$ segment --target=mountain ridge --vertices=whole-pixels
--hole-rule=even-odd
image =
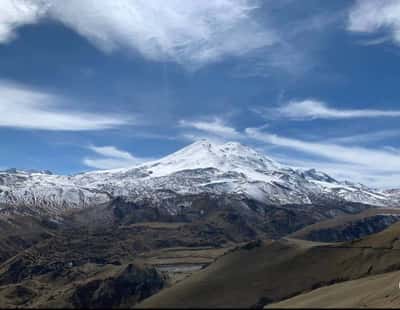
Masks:
[[[314,169],[296,169],[280,164],[267,156],[237,142],[215,143],[205,140],[200,140],[162,158],[132,167],[88,172],[67,176],[38,171],[7,170],[0,172],[0,204],[38,206],[56,213],[67,208],[80,208],[106,202],[116,197],[123,197],[132,202],[145,199],[161,204],[167,198],[191,194],[209,193],[215,195],[235,194],[274,205],[297,204],[311,204],[315,201],[336,200],[362,203],[375,206],[386,206],[395,207],[400,205],[396,190],[388,192],[349,182],[341,182],[322,172]]]

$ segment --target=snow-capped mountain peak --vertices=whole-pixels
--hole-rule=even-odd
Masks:
[[[79,208],[106,202],[116,197],[123,197],[131,201],[151,201],[158,206],[167,208],[171,213],[178,206],[165,204],[172,197],[181,197],[189,194],[238,195],[275,205],[294,204],[311,204],[317,201],[332,200],[357,202],[379,206],[399,206],[398,196],[392,193],[371,189],[363,185],[338,181],[326,174],[315,169],[303,170],[283,166],[260,152],[236,142],[218,143],[205,140],[200,140],[160,159],[129,168],[83,173],[71,176],[52,175],[43,173],[31,173],[18,170],[0,171],[0,204],[27,206],[57,212],[66,208],[75,207]]]
[[[213,168],[217,169],[223,172],[227,172],[231,171],[243,173],[249,177],[260,178],[260,171],[267,171],[280,169],[280,165],[276,162],[264,155],[248,147],[236,142],[229,142],[220,144],[206,140],[200,140],[174,153],[154,162],[141,165],[152,171],[152,177],[161,176],[165,176],[180,171],[187,170]]]

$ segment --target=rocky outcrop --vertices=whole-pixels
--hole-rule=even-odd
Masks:
[[[70,301],[74,308],[93,308],[97,309],[104,308],[122,308],[131,306],[144,299],[156,293],[164,287],[164,278],[153,268],[144,269],[132,264],[128,264],[122,271],[115,275],[105,279],[95,279],[88,282],[77,287],[71,297]]]
[[[365,236],[379,232],[383,230],[394,223],[400,220],[400,215],[377,215],[362,219],[334,227],[326,228],[322,228],[318,230],[313,230],[309,232],[307,236],[304,236],[305,239],[313,241],[328,242],[335,242],[348,241],[361,238]]]

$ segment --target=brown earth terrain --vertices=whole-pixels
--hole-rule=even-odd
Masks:
[[[323,205],[297,206],[268,206],[248,201],[248,208],[243,208],[243,202],[216,198],[194,197],[193,209],[173,217],[151,206],[133,204],[118,199],[112,203],[81,210],[71,210],[56,219],[44,216],[12,214],[0,220],[0,306],[11,308],[63,307],[72,308],[147,307],[261,307],[327,285],[399,269],[400,251],[397,251],[397,232],[377,234],[344,243],[333,244],[296,239],[301,238],[307,239],[307,229],[300,230],[310,224],[311,231],[327,228],[341,232],[343,227],[360,220],[373,218],[379,214],[367,206],[356,205],[330,206],[325,210]],[[338,218],[329,221],[333,209]],[[359,235],[346,234],[353,239]],[[374,228],[365,233],[375,233]],[[373,227],[381,230],[380,224]]]
[[[289,239],[284,239],[270,243],[262,243],[251,248],[240,248],[220,258],[213,264],[172,287],[165,289],[140,303],[137,307],[182,307],[261,307],[273,302],[283,300],[302,293],[333,284],[389,272],[400,269],[400,250],[398,240],[400,233],[400,222],[380,233],[358,240],[350,242],[333,244],[325,244]]]
[[[270,304],[265,308],[356,308],[400,308],[400,290],[399,286],[400,276],[400,272],[397,271],[363,278],[356,280],[335,284],[317,289],[307,293],[299,295],[277,303]]]

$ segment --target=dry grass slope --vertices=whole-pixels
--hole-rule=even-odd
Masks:
[[[392,227],[382,232],[357,241],[328,245],[290,239],[285,239],[247,249],[241,248],[225,255],[205,269],[172,287],[165,289],[136,306],[141,308],[174,307],[184,308],[189,307],[260,307],[270,303],[279,301],[325,286],[400,269],[400,246],[398,249],[398,236],[400,236],[400,222]]]
[[[394,272],[378,275],[332,285],[314,290],[308,293],[302,294],[286,300],[269,305],[265,308],[400,308],[400,291],[399,287],[400,275],[400,271]]]

